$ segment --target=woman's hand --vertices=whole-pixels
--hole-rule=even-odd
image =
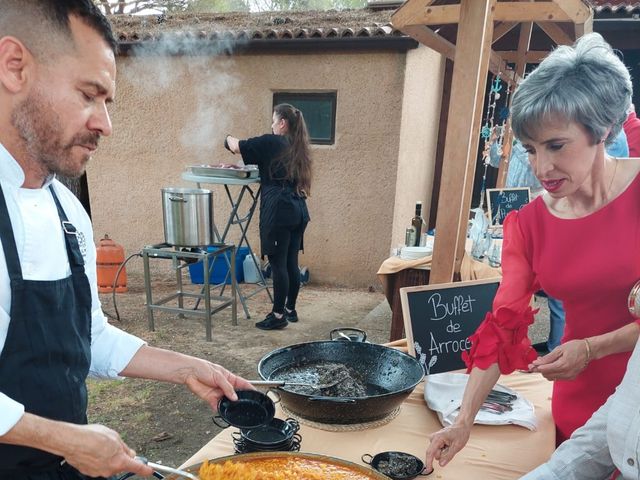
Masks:
[[[569,380],[573,379],[587,366],[590,355],[585,340],[571,340],[557,347],[550,353],[533,361],[529,366],[530,371],[541,373],[547,380]]]
[[[224,143],[224,147],[228,150],[233,154],[240,153],[239,144],[239,139],[230,135],[226,135],[225,138]]]
[[[437,459],[439,464],[442,468],[449,463],[453,458],[466,444],[470,435],[470,427],[462,425],[453,424],[429,436],[430,444],[426,452],[426,465],[427,471],[433,471],[433,461]]]

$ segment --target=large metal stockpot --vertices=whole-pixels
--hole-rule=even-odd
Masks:
[[[186,188],[162,188],[162,199],[165,242],[171,245],[189,247],[199,247],[214,244],[213,225],[213,198],[211,190]]]

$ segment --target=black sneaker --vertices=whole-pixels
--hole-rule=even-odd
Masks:
[[[298,322],[298,318],[296,310],[288,311],[285,307],[284,317],[287,321],[293,323]]]
[[[288,325],[288,321],[284,316],[280,318],[276,317],[273,312],[272,312],[267,315],[265,319],[261,321],[256,323],[255,326],[260,329],[265,330],[282,329]]]

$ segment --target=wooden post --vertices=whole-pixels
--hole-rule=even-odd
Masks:
[[[478,146],[485,86],[487,77],[493,30],[493,13],[497,0],[461,0],[452,85],[451,103],[449,110],[449,130],[446,137],[443,169],[439,202],[439,212],[436,223],[436,232],[430,284],[451,282],[455,271],[459,271],[465,244]]]

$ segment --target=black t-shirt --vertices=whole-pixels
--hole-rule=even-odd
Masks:
[[[266,134],[261,136],[239,141],[239,149],[245,164],[254,164],[258,166],[262,186],[261,193],[260,228],[268,228],[282,226],[295,226],[310,221],[305,199],[296,194],[296,183],[285,179],[286,171],[279,158],[289,146],[287,137],[282,135]]]

